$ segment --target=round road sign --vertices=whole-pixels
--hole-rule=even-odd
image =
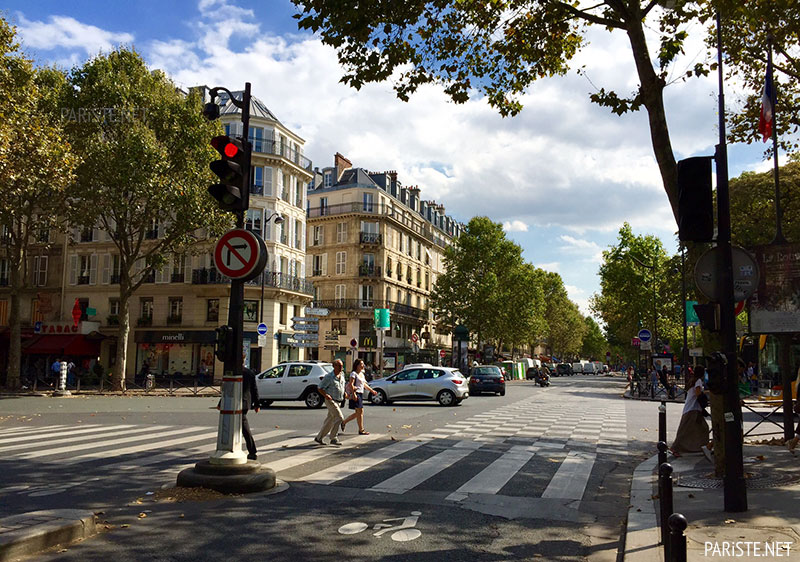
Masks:
[[[214,259],[217,270],[232,279],[243,280],[253,279],[263,270],[267,260],[267,251],[263,240],[256,234],[244,229],[234,229],[223,235],[215,246]]]
[[[650,341],[652,337],[652,333],[647,329],[641,329],[638,333],[638,339],[642,342],[648,342]]]
[[[446,355],[446,351],[443,349],[439,351],[439,354],[440,358],[444,359]]]
[[[352,348],[356,348],[358,343],[356,339],[351,339],[350,341],[350,345]]]
[[[757,290],[759,282],[759,270],[756,260],[745,250],[737,246],[732,246],[731,251],[732,256],[734,299],[737,302],[746,300]],[[698,290],[712,302],[720,302],[721,298],[717,285],[719,274],[722,268],[722,248],[714,247],[704,253],[698,260],[695,267],[695,282]]]
[[[412,333],[411,338],[412,342],[416,343],[419,341],[419,337],[418,334],[414,333]]]
[[[259,323],[257,327],[257,333],[260,335],[266,335],[268,330],[267,324],[263,323]]]

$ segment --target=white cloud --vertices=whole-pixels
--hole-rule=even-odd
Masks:
[[[108,52],[120,44],[131,44],[135,38],[131,33],[107,31],[92,25],[82,23],[71,17],[63,16],[51,16],[47,22],[27,20],[23,15],[18,14],[17,31],[24,41],[23,46],[27,48],[46,50],[65,49],[82,51],[87,55],[92,56],[101,51]]]
[[[528,225],[520,220],[516,220],[512,221],[504,221],[503,226],[504,231],[509,232],[528,232]]]
[[[554,273],[558,273],[560,269],[560,262],[548,262],[546,263],[533,264],[540,269]]]

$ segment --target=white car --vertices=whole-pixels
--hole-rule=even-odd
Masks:
[[[323,405],[324,400],[317,390],[318,384],[326,374],[334,371],[331,363],[302,361],[281,363],[260,373],[255,377],[261,406],[266,407],[278,400],[303,400],[308,408],[318,408]]]
[[[467,379],[457,368],[427,365],[420,367],[409,366],[387,378],[374,380],[369,384],[377,393],[371,396],[372,403],[376,405],[386,405],[395,400],[412,401],[437,400],[441,406],[456,406],[470,395]]]

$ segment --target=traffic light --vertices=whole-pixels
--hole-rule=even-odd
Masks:
[[[682,160],[677,163],[678,187],[678,217],[679,237],[680,241],[708,242],[713,239],[714,224],[711,176],[711,157],[694,157]]]
[[[694,304],[693,306],[700,322],[701,327],[706,330],[712,332],[720,332],[720,309],[719,304],[713,303],[707,304]]]
[[[221,160],[216,160],[210,164],[210,168],[220,179],[220,183],[212,184],[208,189],[209,193],[219,202],[221,209],[235,212],[247,210],[249,202],[249,191],[245,186],[249,165],[249,156],[241,141],[223,135],[215,137],[211,140],[211,145],[221,154]]]
[[[224,325],[215,329],[216,334],[215,337],[215,356],[221,361],[225,362],[229,353],[233,350],[233,346],[234,340],[233,335],[233,330],[230,326]]]

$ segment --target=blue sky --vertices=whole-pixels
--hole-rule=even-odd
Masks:
[[[17,27],[25,51],[39,63],[70,67],[119,44],[133,45],[152,67],[163,69],[182,87],[204,84],[240,89],[246,80],[253,83],[253,91],[284,123],[306,140],[305,153],[319,167],[331,165],[334,152],[341,152],[356,165],[371,170],[397,170],[404,185],[419,185],[423,197],[445,204],[447,213],[464,222],[479,214],[506,225],[507,235],[522,246],[527,261],[561,275],[573,300],[588,314],[588,298],[600,288],[597,273],[602,251],[612,244],[623,221],[630,222],[636,233],[657,235],[674,252],[674,223],[652,153],[645,113],[617,116],[590,103],[587,96],[601,86],[628,94],[638,84],[625,36],[593,30],[587,38],[590,44],[574,61],[573,69],[585,64],[588,76],[569,75],[537,82],[523,98],[525,109],[518,117],[502,119],[480,97],[460,106],[450,103],[437,86],[424,86],[407,104],[396,99],[387,84],[368,85],[357,92],[337,83],[342,74],[334,53],[310,33],[298,31],[292,15],[296,10],[289,0],[211,0],[71,2],[5,0],[4,15]],[[673,83],[664,94],[676,158],[712,154],[717,140],[716,77]],[[762,156],[763,146],[729,146],[731,177],[748,170],[770,169]],[[697,27],[676,73],[706,56]],[[726,90],[726,102],[736,104],[737,89]]]

